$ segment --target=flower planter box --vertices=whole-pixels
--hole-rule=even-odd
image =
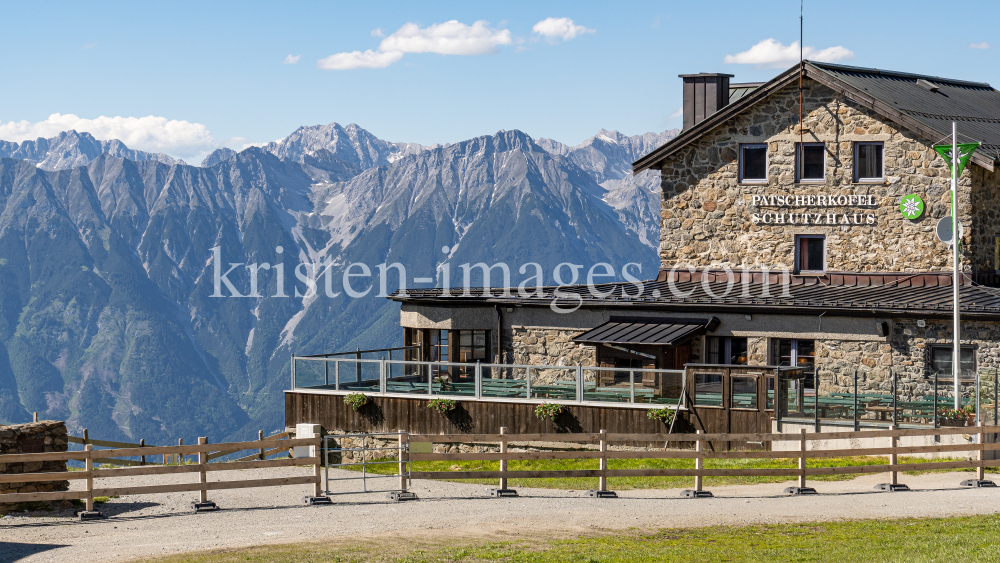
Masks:
[[[940,427],[963,427],[967,426],[965,419],[956,420],[954,419],[939,419],[938,423]]]

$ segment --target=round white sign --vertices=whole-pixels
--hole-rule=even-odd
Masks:
[[[936,234],[939,240],[942,242],[950,244],[952,241],[952,220],[951,216],[946,216],[939,220],[936,227]],[[960,221],[958,224],[959,238],[961,238],[964,234],[964,228]]]

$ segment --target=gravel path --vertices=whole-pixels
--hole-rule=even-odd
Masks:
[[[417,480],[413,489],[421,499],[402,503],[389,502],[384,493],[336,496],[334,506],[303,506],[300,499],[311,491],[308,485],[234,490],[211,491],[208,496],[224,510],[194,515],[189,507],[197,492],[123,497],[109,501],[100,508],[110,519],[78,523],[69,511],[9,515],[0,519],[0,562],[85,561],[124,561],[190,551],[329,539],[340,541],[375,536],[386,537],[438,536],[495,539],[507,536],[568,535],[613,529],[680,527],[849,519],[986,514],[999,511],[1000,489],[961,489],[958,484],[972,473],[942,473],[899,477],[914,490],[906,493],[873,493],[872,486],[887,481],[887,474],[865,475],[852,481],[812,482],[821,495],[789,498],[781,493],[790,483],[743,486],[711,487],[716,499],[680,499],[677,490],[636,490],[619,492],[619,499],[591,499],[584,492],[521,488],[519,498],[488,498],[485,486]],[[311,469],[290,467],[223,473],[226,479],[308,475]],[[193,475],[167,475],[141,478],[143,484],[191,482]],[[96,484],[116,486],[136,482],[136,478],[103,479]],[[349,491],[353,486],[342,482],[334,490]]]

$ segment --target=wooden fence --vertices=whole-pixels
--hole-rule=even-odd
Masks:
[[[144,448],[157,447],[145,444],[144,439],[140,439],[139,443],[130,443],[93,439],[89,438],[89,429],[83,429],[82,436],[68,436],[68,442],[83,445],[90,445],[112,448]],[[145,453],[138,456],[140,460],[134,460],[111,458],[93,458],[94,463],[101,464],[125,466],[147,466],[146,456],[150,453]],[[260,448],[258,453],[239,458],[233,461],[263,460],[270,456],[290,449],[286,447],[279,446],[272,449]],[[262,431],[258,431],[258,441],[275,440],[290,437],[290,432],[281,432],[265,437]],[[208,453],[209,461],[243,450],[237,449],[228,449]],[[196,451],[187,453],[174,454],[177,458],[177,463],[183,462],[185,455],[197,455]],[[178,446],[183,446],[183,439],[178,439]],[[166,456],[162,463],[168,464]]]
[[[322,438],[284,439],[272,438],[257,441],[209,444],[206,438],[199,438],[199,444],[171,446],[118,447],[106,450],[93,450],[94,445],[133,446],[128,444],[94,440],[89,440],[84,451],[56,452],[0,455],[0,464],[46,461],[84,461],[85,469],[81,471],[0,474],[0,482],[25,483],[71,480],[85,480],[87,486],[82,490],[0,494],[0,503],[12,503],[80,499],[85,500],[87,512],[92,511],[94,497],[200,491],[200,502],[207,502],[207,491],[214,490],[304,484],[312,484],[314,497],[321,497],[320,457],[294,458],[267,460],[261,458],[277,451],[299,446],[314,446],[318,455]],[[248,480],[208,481],[208,472],[295,466],[313,465],[312,475],[306,476]],[[104,478],[173,474],[197,473],[200,482],[157,485],[142,485],[102,488],[95,487],[94,480]],[[115,459],[125,457],[188,455],[197,454],[199,463],[171,465],[148,465],[137,467],[109,468],[94,468],[95,462],[108,462],[119,464],[128,461],[133,465],[140,465],[136,461]],[[257,450],[254,454],[237,461],[209,463],[209,454],[226,455],[245,450]]]
[[[807,476],[889,472],[895,486],[898,471],[934,469],[976,469],[979,480],[984,480],[985,468],[1000,466],[1000,460],[986,460],[983,452],[1000,449],[1000,444],[986,442],[1000,431],[1000,425],[959,428],[911,429],[808,433],[803,429],[800,434],[761,433],[747,434],[615,434],[605,432],[585,434],[506,434],[490,434],[410,435],[409,442],[499,444],[501,453],[409,453],[409,461],[501,461],[501,471],[410,471],[411,479],[500,479],[503,490],[509,478],[547,478],[598,477],[601,491],[606,491],[608,477],[649,477],[686,476],[695,478],[695,490],[701,490],[703,477],[760,476],[777,476],[798,477],[800,488],[805,488]],[[598,469],[507,471],[506,462],[514,460],[545,460],[549,459],[599,460]],[[798,468],[703,468],[704,459],[798,459]],[[607,469],[608,459],[695,459],[695,467],[686,469],[655,468],[641,469]],[[597,450],[509,452],[508,442],[556,442],[580,444],[590,443],[599,446]],[[712,443],[752,443],[796,441],[800,447],[790,451],[716,451],[705,446]],[[806,459],[889,455],[889,463],[863,466],[806,467]],[[977,459],[899,464],[897,455],[939,453],[943,452],[974,452]],[[957,434],[976,436],[974,443],[898,446],[898,438],[956,435]],[[664,443],[691,441],[697,446],[692,450],[671,450],[663,449],[611,451],[608,446],[614,442],[629,443]],[[886,446],[825,449],[806,449],[809,441],[864,440],[885,439]]]

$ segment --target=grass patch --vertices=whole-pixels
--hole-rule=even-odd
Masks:
[[[842,562],[923,562],[953,560],[976,561],[1000,561],[1000,552],[994,548],[995,537],[1000,531],[1000,517],[991,515],[955,518],[888,520],[684,529],[665,529],[650,533],[634,531],[560,539],[542,538],[511,541],[459,540],[447,537],[433,538],[407,537],[405,541],[329,542],[310,544],[279,545],[175,556],[154,560],[166,563],[205,563],[268,562],[279,563],[360,562],[364,561],[421,563],[438,561],[531,563],[538,562],[632,562],[689,561],[709,562],[726,561],[772,562],[777,561]]]
[[[681,488],[693,486],[693,477],[608,477],[608,485],[612,490]],[[513,460],[508,462],[508,470],[515,471],[568,470],[595,469],[599,467],[597,460]],[[797,459],[705,459],[705,469],[757,469],[798,468]],[[507,483],[512,487],[546,488],[572,490],[581,490],[595,487],[597,478],[559,478],[531,479],[511,478]],[[499,461],[412,461],[412,471],[499,471]],[[694,459],[609,459],[608,469],[695,469]],[[888,457],[874,456],[818,458],[805,460],[809,468],[881,465],[889,464]],[[785,482],[796,478],[792,476],[735,476],[731,477],[704,477],[704,486],[744,485]],[[808,481],[842,481],[851,480],[864,474],[810,475]],[[399,466],[391,464],[367,465],[368,473],[383,475],[395,475]],[[930,460],[911,457],[899,457],[900,463],[917,465],[930,461],[960,461],[956,458]],[[496,485],[498,479],[454,479],[455,482]],[[902,473],[911,475],[934,472],[952,472],[961,470],[949,469],[916,469]],[[341,468],[358,471],[362,470],[359,464]]]

